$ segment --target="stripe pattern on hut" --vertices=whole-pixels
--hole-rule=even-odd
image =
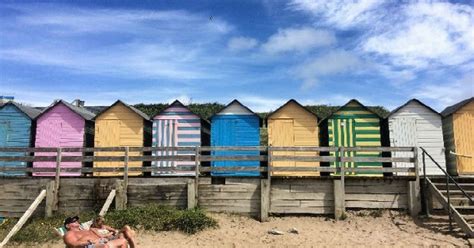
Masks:
[[[356,100],[351,100],[349,103],[342,107],[329,117],[328,124],[329,146],[340,147],[371,146],[381,146],[380,117],[366,108]],[[367,168],[382,167],[382,164],[378,162],[345,162],[343,166],[350,168]],[[381,157],[381,152],[365,151],[360,151],[358,152],[344,152],[344,156],[355,157]],[[367,171],[363,173],[347,173],[353,175],[380,175],[380,172],[371,171]],[[341,156],[340,152],[331,152],[331,156]],[[333,162],[330,166],[341,166],[340,162]]]
[[[161,113],[154,117],[153,126],[153,136],[152,141],[153,147],[195,147],[201,145],[201,118],[198,116],[192,113],[185,107],[180,104],[172,104],[172,106],[166,109]],[[168,175],[191,176],[195,174],[195,161],[154,161],[151,166],[164,169],[158,170],[153,172],[152,175]],[[194,155],[194,150],[188,151],[154,151],[152,156],[192,155]],[[180,170],[175,170],[178,166]]]

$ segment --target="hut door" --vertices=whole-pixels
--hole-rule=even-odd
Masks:
[[[100,147],[114,147],[121,146],[120,129],[120,120],[102,120],[99,125],[96,125],[97,133],[96,140],[101,143],[96,144]],[[100,167],[108,167],[121,166],[124,164],[121,162],[95,162]],[[118,152],[97,152],[97,156],[123,156],[123,154]],[[108,176],[119,175],[119,174],[104,173],[98,172],[96,176],[103,174]]]
[[[456,153],[462,155],[473,156],[474,146],[474,133],[473,129],[474,123],[474,119],[472,114],[464,113],[462,114],[454,114],[454,125],[455,145]],[[456,156],[457,166],[459,173],[472,174],[474,173],[474,158],[470,157]]]
[[[391,145],[395,147],[413,147],[417,146],[416,120],[415,118],[400,118],[393,122],[392,123],[391,141]],[[393,166],[397,168],[403,168],[412,167],[411,163],[394,162]],[[394,152],[392,157],[408,157],[412,156],[410,152]],[[397,175],[407,175],[407,172],[398,172]]]
[[[8,142],[7,143],[8,132],[7,130],[8,126],[8,122],[6,121],[0,121],[0,147],[7,146]]]
[[[352,147],[356,146],[355,120],[351,118],[333,118],[331,129],[333,130],[332,141],[335,147]],[[346,162],[344,166],[347,167],[355,167],[355,163],[351,162]],[[355,156],[354,152],[345,152],[343,156]],[[340,156],[339,152],[336,153],[337,157],[341,157]],[[337,162],[337,167],[341,166],[341,164]]]
[[[272,130],[272,138],[271,145],[278,147],[290,147],[294,146],[294,124],[292,119],[277,119],[272,122],[272,127],[269,128]],[[272,165],[275,166],[283,166],[281,167],[290,166],[295,166],[295,161],[274,161]],[[278,151],[280,152],[275,151],[272,155],[277,156],[294,156],[296,152],[292,151]]]

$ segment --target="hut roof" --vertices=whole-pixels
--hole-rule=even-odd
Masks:
[[[389,113],[387,117],[385,118],[388,118],[397,112],[404,107],[413,102],[415,102],[425,107],[434,113],[438,115],[440,115],[441,114],[429,106],[425,104],[419,100],[414,98],[408,101],[404,104],[398,107]]]
[[[445,117],[446,117],[452,114],[469,103],[474,100],[474,97],[473,97],[466,99],[448,107],[444,109],[441,113],[442,116]]]
[[[283,108],[287,105],[291,103],[294,103],[303,109],[307,112],[314,116],[318,119],[319,119],[319,116],[308,109],[295,100],[293,99],[291,99],[284,104],[278,108],[274,111],[272,111],[269,115],[268,113],[267,119],[271,118],[271,116]]]
[[[12,102],[8,102],[0,106],[0,108],[2,108],[8,105],[13,105],[26,115],[32,120],[36,118],[41,112],[41,111],[35,108],[20,104],[21,103]]]
[[[104,109],[97,114],[94,118],[95,119],[107,111],[114,106],[118,104],[121,104],[128,108],[144,119],[148,121],[150,120],[150,117],[136,108],[132,106],[127,104],[120,100],[117,100],[116,102],[109,106]]]
[[[95,114],[82,107],[79,107],[67,102],[63,100],[59,100],[57,101],[56,101],[48,107],[44,109],[43,110],[36,118],[37,119],[54,107],[61,103],[77,114],[79,115],[86,120],[92,120],[95,116]]]
[[[337,109],[329,114],[325,119],[321,120],[321,122],[328,119],[333,115],[351,103],[356,103],[361,106],[366,110],[376,115],[378,118],[382,119],[384,118],[377,113],[371,110],[367,107],[361,103],[356,99],[350,99],[345,105],[341,106]]]
[[[235,103],[241,106],[247,110],[252,114],[255,115],[261,120],[261,117],[257,114],[251,110],[246,106],[241,103],[236,99],[235,99],[228,104],[222,108],[216,113],[209,118],[211,119],[230,106]]]
[[[184,108],[193,114],[197,116],[202,120],[206,122],[208,122],[209,121],[205,119],[200,115],[194,112],[185,105],[178,100],[175,100],[167,107],[159,112],[158,114],[154,115],[152,119],[157,116],[160,115],[166,111],[166,109],[167,109],[175,105],[179,105],[179,106]]]

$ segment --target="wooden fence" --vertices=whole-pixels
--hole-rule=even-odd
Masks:
[[[63,148],[13,148],[1,147],[0,152],[23,152],[26,156],[0,156],[0,161],[19,161],[26,162],[43,161],[56,162],[56,168],[8,167],[0,167],[0,171],[55,172],[54,180],[49,180],[43,185],[47,190],[45,212],[49,216],[62,208],[68,208],[66,202],[81,200],[72,193],[75,186],[96,184],[96,182],[86,181],[95,179],[104,182],[108,178],[60,178],[60,172],[71,171],[87,174],[94,172],[123,172],[123,177],[119,180],[113,177],[113,183],[107,183],[109,188],[115,188],[117,192],[115,206],[119,209],[143,204],[143,199],[179,207],[192,207],[199,206],[216,211],[244,212],[258,215],[263,220],[267,219],[269,213],[333,213],[340,218],[347,207],[366,208],[385,206],[401,208],[409,208],[413,212],[418,208],[419,196],[419,171],[417,161],[417,148],[413,147],[158,147]],[[149,172],[167,169],[181,170],[180,168],[128,167],[129,161],[194,161],[195,177],[168,178],[158,177],[143,178],[129,177],[129,171]],[[336,163],[369,162],[387,163],[398,162],[411,163],[413,167],[405,168],[377,167],[371,168],[357,168],[316,166],[294,167],[272,167],[272,161],[296,161]],[[212,184],[207,172],[214,171],[256,171],[263,172],[260,178],[225,178],[225,184]],[[123,167],[98,167],[66,168],[60,167],[61,162],[82,162],[113,161],[123,162]],[[316,171],[330,173],[329,176],[308,178],[295,177],[291,178],[272,175],[273,171]],[[255,167],[234,166],[230,167],[215,167],[203,166],[203,162],[218,161],[257,161],[262,161],[263,166]],[[349,177],[351,173],[367,172],[368,170],[383,173],[406,172],[408,176],[403,177],[370,179]],[[128,155],[132,152],[153,152],[155,151],[192,151],[195,155]],[[222,156],[209,155],[213,151],[260,151],[260,155],[244,155]],[[317,152],[317,156],[290,156],[274,155],[273,151],[310,151]],[[379,157],[347,156],[356,151],[375,151],[384,153],[388,156]],[[119,156],[94,156],[89,153],[101,151],[117,152]],[[391,152],[412,152],[410,157],[390,157]],[[55,156],[35,156],[34,152],[53,152]],[[62,156],[66,152],[82,152],[83,156]],[[69,180],[79,180],[71,185],[63,184]],[[83,208],[90,208],[87,202],[90,198],[84,200]],[[329,152],[337,152],[338,156],[330,156]],[[159,180],[167,183],[157,187]],[[374,190],[381,187],[388,190]],[[389,183],[392,179],[398,183]],[[6,178],[5,181],[15,180]]]

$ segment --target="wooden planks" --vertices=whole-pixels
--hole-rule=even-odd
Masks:
[[[347,208],[369,208],[400,209],[406,209],[408,206],[408,200],[407,196],[408,188],[406,180],[376,179],[365,179],[355,180],[351,178],[346,180],[345,185],[345,203]]]
[[[252,215],[253,216],[259,216],[260,214],[261,197],[260,184],[260,179],[246,179],[232,178],[231,180],[227,180],[225,185],[213,185],[208,182],[200,181],[199,188],[198,203],[200,207],[212,212],[232,212]]]
[[[299,179],[272,179],[270,198],[271,203],[270,206],[270,213],[300,213],[323,214],[329,214],[334,213],[334,203],[333,184],[332,180],[310,179],[305,179],[301,178]]]

